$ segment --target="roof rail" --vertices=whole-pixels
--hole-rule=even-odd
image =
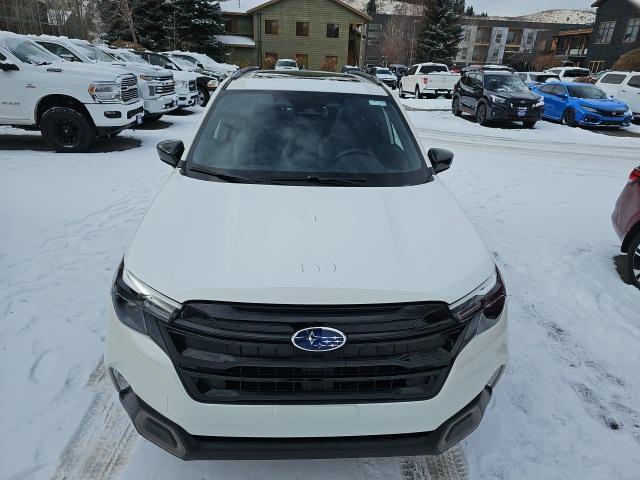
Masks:
[[[361,71],[353,71],[355,72],[350,72],[350,75],[352,75],[360,77],[365,79],[375,84],[376,85],[381,86],[385,85],[378,78]]]
[[[234,80],[252,71],[255,71],[261,69],[257,66],[249,66],[238,70],[231,76],[231,80]]]

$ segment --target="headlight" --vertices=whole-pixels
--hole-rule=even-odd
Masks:
[[[508,103],[507,102],[507,100],[505,98],[494,95],[490,95],[490,98],[493,103],[502,104]]]
[[[586,111],[594,113],[598,113],[598,110],[595,108],[589,106],[583,105],[581,105],[582,109],[586,110]]]
[[[125,268],[122,261],[115,277],[111,293],[115,313],[119,320],[126,325],[142,333],[147,333],[147,321],[150,316],[167,323],[174,312],[181,308],[180,304],[156,291],[138,279]]]
[[[139,79],[146,81],[153,81],[158,79],[155,77],[154,76],[141,74],[140,76],[139,74]]]
[[[116,102],[120,100],[120,85],[115,82],[96,82],[89,85],[88,92],[96,101],[101,102]]]
[[[625,113],[625,116],[632,116],[633,114],[632,110],[630,109],[632,108],[628,108]]]
[[[207,88],[212,89],[213,89],[217,88],[219,84],[218,80],[214,79],[211,79],[207,84]]]
[[[175,85],[176,89],[183,89],[188,88],[188,81],[176,81]]]
[[[469,328],[466,335],[468,340],[474,336],[483,332],[495,325],[503,312],[506,302],[506,289],[497,267],[494,274],[475,290],[466,296],[449,306],[454,318],[460,322],[465,322],[469,323]]]
[[[545,104],[544,99],[545,98],[541,97],[534,106],[534,108],[544,106]]]

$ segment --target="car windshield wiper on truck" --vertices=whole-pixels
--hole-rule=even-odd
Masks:
[[[281,183],[292,182],[304,182],[322,185],[333,185],[356,186],[360,186],[366,183],[367,180],[363,178],[351,178],[329,177],[324,177],[308,175],[309,176],[293,176],[269,177],[265,180]]]
[[[264,180],[260,179],[256,179],[239,176],[230,174],[222,173],[221,172],[203,167],[198,167],[190,166],[189,170],[200,173],[212,176],[217,178],[223,181],[231,183],[247,183],[251,184],[260,183],[269,183]]]

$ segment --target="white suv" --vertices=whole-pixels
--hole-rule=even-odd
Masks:
[[[176,167],[136,231],[113,282],[105,360],[121,400],[140,435],[182,459],[313,458],[439,454],[458,442],[476,428],[507,362],[507,315],[505,287],[490,253],[438,174],[450,167],[453,153],[438,149],[424,150],[403,110],[388,88],[370,78],[323,72],[272,72],[249,69],[237,72],[218,89],[187,151],[178,139],[159,143],[160,159]]]

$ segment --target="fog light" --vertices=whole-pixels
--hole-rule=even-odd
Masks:
[[[113,119],[117,118],[121,118],[122,114],[121,112],[117,111],[105,111],[104,113],[104,117]]]
[[[497,369],[489,380],[487,384],[487,386],[493,389],[497,384],[500,380],[503,374],[505,369],[505,368],[504,364]]]
[[[114,368],[110,368],[109,371],[112,382],[113,381],[114,385],[119,393],[120,393],[130,388],[130,384],[123,375]]]

